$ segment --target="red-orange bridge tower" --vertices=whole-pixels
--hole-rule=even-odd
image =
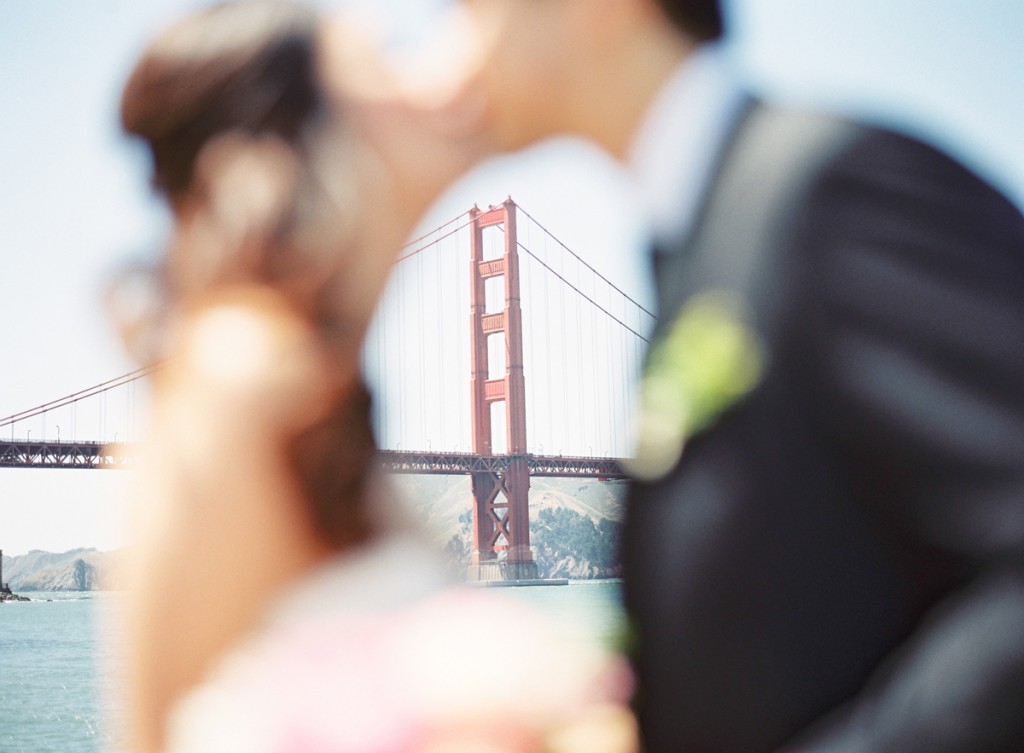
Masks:
[[[471,312],[471,383],[472,453],[490,457],[494,442],[492,412],[504,409],[508,460],[504,472],[480,471],[472,473],[474,548],[469,576],[471,580],[488,580],[500,577],[511,580],[534,579],[538,575],[530,547],[529,502],[530,473],[527,456],[525,390],[519,264],[515,206],[511,199],[486,211],[471,209],[471,272],[470,290]],[[484,229],[500,225],[504,231],[503,253],[499,258],[485,259]],[[489,356],[504,352],[504,374],[496,374]],[[503,574],[498,572],[497,553],[502,547],[507,551]],[[491,338],[503,339],[503,348],[488,348]],[[496,299],[499,290],[504,292],[500,302],[488,299],[488,292]],[[503,283],[489,286],[488,281]]]
[[[654,315],[568,248],[511,199],[483,211],[476,207],[409,244],[396,264],[394,296],[380,305],[381,322],[371,345],[381,411],[377,418],[381,465],[392,473],[470,476],[471,482],[473,551],[468,577],[475,580],[530,580],[538,576],[530,539],[529,496],[532,477],[622,479],[619,457],[627,451],[633,384]],[[145,368],[0,419],[0,456],[0,468],[129,468],[133,440],[135,385],[153,370]],[[526,400],[524,365],[530,369],[531,403]],[[526,443],[529,420],[534,451]],[[467,246],[470,277],[464,278]],[[522,294],[530,299],[524,313]]]

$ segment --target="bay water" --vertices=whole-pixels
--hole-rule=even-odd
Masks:
[[[113,750],[113,732],[118,714],[112,703],[113,673],[108,659],[114,644],[98,625],[102,603],[117,595],[104,593],[20,593],[33,601],[0,603],[0,753],[39,753],[49,751],[64,753],[90,753]]]
[[[114,692],[116,673],[112,661],[118,639],[105,615],[108,608],[117,605],[118,593],[24,593],[33,601],[0,603],[0,753],[111,753],[118,750],[118,734],[123,716]],[[611,646],[618,642],[625,627],[619,602],[621,586],[615,581],[575,581],[566,586],[549,586],[502,589],[512,598],[524,600],[556,621],[565,631],[582,640],[595,640]]]

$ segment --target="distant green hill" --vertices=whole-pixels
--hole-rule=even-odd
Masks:
[[[613,577],[620,575],[617,550],[619,533],[624,508],[625,484],[587,479],[536,478],[531,480],[530,500],[531,522],[531,542],[541,577],[551,578],[562,577],[583,579]],[[412,515],[426,526],[436,542],[445,549],[458,570],[467,566],[472,552],[471,516],[472,497],[469,477],[459,476],[424,476],[402,475],[393,477],[395,485],[407,503]]]
[[[532,479],[530,496],[531,518],[531,540],[541,577],[597,578],[618,576],[617,546],[626,486],[620,482],[601,482],[596,479]],[[469,478],[464,476],[425,476],[399,475],[392,478],[395,487],[406,501],[412,517],[422,524],[440,549],[445,550],[457,570],[464,571],[472,552],[471,518],[472,498]],[[24,555],[3,558],[3,576],[13,591],[85,591],[118,588],[114,574],[119,552],[101,552],[95,549],[76,549],[62,553],[52,553],[35,550]]]

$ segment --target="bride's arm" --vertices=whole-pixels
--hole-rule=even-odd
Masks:
[[[137,513],[127,606],[127,655],[132,750],[154,753],[162,748],[167,715],[183,693],[200,681],[221,654],[256,625],[278,592],[345,543],[325,533],[316,496],[338,479],[318,476],[335,437],[372,449],[372,437],[334,432],[349,419],[341,403],[356,390],[360,341],[400,245],[437,194],[472,162],[476,146],[424,123],[422,112],[396,95],[370,99],[345,84],[333,90],[342,113],[336,142],[322,141],[311,185],[320,189],[310,227],[290,237],[311,253],[294,257],[252,254],[251,236],[292,191],[298,165],[282,141],[230,138],[201,154],[192,185],[175,204],[178,235],[167,266],[178,323],[169,350],[170,363],[154,377],[152,426],[140,462],[134,506]],[[328,428],[326,445],[317,429]],[[266,251],[290,251],[270,244]],[[312,445],[314,452],[295,456]]]
[[[210,291],[185,312],[170,362],[154,377],[152,429],[143,450],[135,496],[135,536],[129,567],[130,589],[126,614],[133,751],[160,751],[167,714],[180,694],[201,679],[216,657],[256,624],[270,602],[289,582],[327,556],[328,548],[311,523],[309,510],[287,461],[286,443],[316,419],[340,388],[330,377],[310,326],[293,312],[280,295],[267,287],[247,286]]]

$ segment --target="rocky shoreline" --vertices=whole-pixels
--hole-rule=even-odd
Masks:
[[[27,597],[21,596],[12,592],[9,588],[2,588],[0,591],[0,603],[10,601],[19,601],[26,602],[31,600]]]

